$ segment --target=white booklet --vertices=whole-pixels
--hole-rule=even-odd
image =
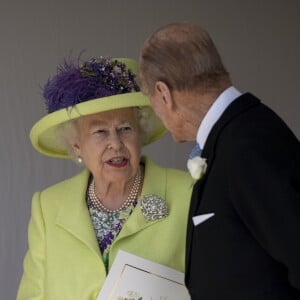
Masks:
[[[124,251],[120,250],[117,255],[104,284],[98,296],[97,300],[190,300],[189,294],[184,284],[184,275],[183,273],[168,267],[137,256]]]

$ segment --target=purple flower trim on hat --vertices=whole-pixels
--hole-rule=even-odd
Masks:
[[[125,64],[114,59],[101,57],[98,59],[94,58],[86,62],[79,66],[72,62],[65,61],[63,65],[58,67],[57,74],[45,84],[43,92],[48,113],[56,111],[60,109],[75,105],[79,103],[94,99],[120,94],[132,92],[138,92],[139,88],[135,80],[135,74],[133,74],[131,70],[127,69]]]

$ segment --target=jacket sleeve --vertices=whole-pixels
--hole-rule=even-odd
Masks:
[[[35,193],[33,197],[32,203],[31,218],[29,223],[28,234],[28,249],[24,259],[23,267],[24,269],[17,296],[17,300],[40,300],[44,299],[44,294],[45,252],[45,228],[42,210],[40,200],[40,193]]]

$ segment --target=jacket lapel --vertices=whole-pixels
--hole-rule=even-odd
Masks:
[[[201,196],[203,188],[207,179],[215,157],[215,150],[217,143],[219,137],[225,127],[236,117],[247,110],[254,106],[259,104],[261,102],[250,93],[246,93],[239,97],[228,106],[220,118],[213,127],[209,134],[203,150],[201,156],[207,159],[207,170],[203,177],[199,180],[198,180],[194,186],[192,196],[189,214],[187,235],[186,258],[186,267],[185,282],[188,282],[189,278],[189,269],[192,249],[191,246],[193,238],[194,226],[192,219],[197,213],[201,200]]]
[[[63,204],[59,210],[56,221],[56,224],[62,228],[67,231],[93,251],[100,258],[100,252],[88,209],[86,203],[86,191],[88,183],[89,174],[88,170],[85,170],[68,182],[66,182],[63,198],[64,198]]]
[[[215,124],[209,134],[202,153],[203,157],[207,158],[208,164],[211,163],[214,157],[214,152],[218,138],[222,131],[224,127],[240,114],[248,110],[254,106],[259,104],[261,102],[256,97],[249,93],[245,93],[239,97],[228,106],[220,118]]]
[[[142,161],[145,165],[145,171],[144,182],[140,198],[146,195],[152,195],[154,190],[156,192],[154,193],[164,199],[166,199],[166,170],[161,168],[153,163],[152,161],[146,158],[142,157]],[[154,221],[147,221],[141,211],[140,200],[139,200],[137,205],[128,219],[124,225],[117,239],[125,238],[126,237],[144,229],[145,228],[163,220],[163,219],[158,220]]]
[[[194,185],[194,189],[198,190],[197,196],[201,195],[200,194],[201,188],[207,177],[213,164],[213,161],[215,157],[215,150],[219,136],[221,135],[223,129],[236,117],[247,110],[261,102],[258,99],[249,93],[245,94],[240,96],[227,107],[223,114],[213,127],[209,134],[203,150],[201,156],[207,159],[207,170],[204,176],[199,180],[199,184]],[[200,203],[198,197],[198,202],[195,196],[191,198],[195,198],[193,202],[197,202],[191,204],[190,212],[194,217],[194,214],[198,208]]]

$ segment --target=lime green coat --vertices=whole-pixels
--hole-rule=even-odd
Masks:
[[[17,300],[95,300],[106,278],[106,273],[99,248],[86,204],[85,198],[89,172],[85,170],[76,176],[55,185],[41,192],[35,193],[32,204],[32,214],[29,226],[29,248],[24,260],[24,271],[18,293]],[[110,267],[119,249],[129,252],[184,272],[186,229],[188,210],[193,182],[189,174],[179,170],[163,168],[156,165],[148,159],[144,159],[145,165],[145,176],[142,195],[155,194],[165,199],[169,210],[169,216],[163,219],[148,222],[144,217],[138,204],[124,225],[121,231],[111,246],[110,255]]]

